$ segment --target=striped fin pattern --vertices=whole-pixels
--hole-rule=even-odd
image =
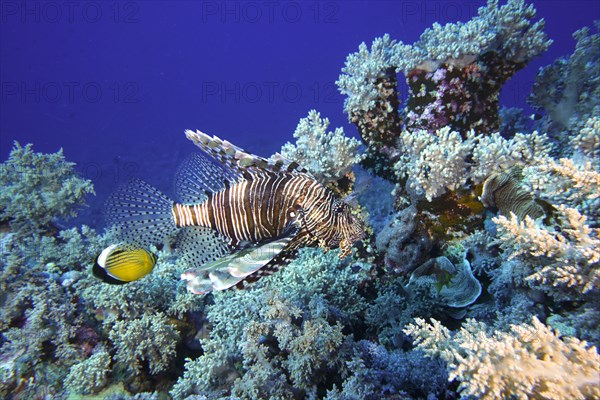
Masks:
[[[181,254],[188,267],[199,268],[206,264],[214,261],[230,253],[232,249],[227,243],[227,239],[218,234],[217,232],[210,228],[198,226],[190,226],[182,229],[176,243],[176,247]]]
[[[187,286],[190,291],[197,294],[203,294],[215,290],[224,290],[236,285],[245,279],[246,277],[254,274],[278,256],[293,238],[295,231],[290,230],[285,236],[261,245],[250,247],[214,261],[199,268],[195,268],[188,270],[181,275],[181,279],[187,281]]]
[[[196,204],[201,203],[207,199],[210,194],[221,191],[243,179],[241,175],[232,171],[224,166],[215,162],[213,159],[203,153],[193,153],[181,164],[175,175],[175,191],[179,200],[183,203],[192,204]]]
[[[105,208],[105,217],[109,225],[113,226],[116,235],[126,242],[146,247],[152,244],[161,244],[167,239],[176,235],[178,230],[174,220],[172,211],[174,203],[165,195],[158,190],[142,180],[133,178],[127,183],[118,187],[116,191],[107,200]]]
[[[301,173],[276,173],[262,171],[258,173],[246,173],[246,179],[210,196],[204,203],[196,205],[174,205],[175,222],[179,226],[205,226],[215,230],[222,236],[230,239],[229,245],[236,247],[243,242],[254,243],[280,236],[291,222],[300,229],[289,242],[279,255],[273,255],[269,261],[256,271],[245,271],[242,279],[219,268],[209,277],[204,277],[201,284],[197,275],[188,275],[195,283],[190,284],[196,292],[207,292],[209,280],[211,288],[235,286],[239,288],[277,271],[292,257],[300,247],[311,246],[319,246],[327,249],[337,246],[341,247],[340,258],[351,254],[351,244],[362,237],[363,232],[362,227],[354,217],[348,205],[336,198],[334,194],[311,177]]]
[[[298,172],[310,175],[308,171],[295,162],[284,157],[278,153],[274,155],[272,161],[249,153],[225,140],[223,140],[215,136],[210,136],[198,130],[194,131],[186,129],[185,133],[187,138],[191,140],[205,152],[224,165],[228,166],[232,171],[245,172],[251,172],[268,171],[276,173],[283,172]]]
[[[288,264],[295,256],[297,252],[295,251],[290,251],[286,249],[280,253],[272,260],[264,266],[264,267],[249,275],[235,285],[237,289],[245,289],[248,285],[253,283],[259,280],[260,278],[272,275]]]

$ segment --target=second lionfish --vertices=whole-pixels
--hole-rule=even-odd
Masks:
[[[118,189],[107,202],[107,218],[123,241],[142,246],[162,243],[176,237],[176,247],[191,268],[182,275],[190,291],[201,294],[234,286],[241,287],[281,268],[301,247],[316,246],[327,248],[340,247],[340,259],[349,255],[353,243],[364,236],[362,222],[353,215],[349,206],[316,180],[311,174],[296,163],[276,155],[272,161],[250,154],[230,143],[200,132],[187,130],[185,135],[203,150],[184,162],[176,174],[176,191],[180,202],[175,202],[142,180],[134,180]]]

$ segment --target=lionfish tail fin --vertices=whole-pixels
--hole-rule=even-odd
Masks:
[[[124,241],[147,247],[152,244],[161,244],[175,235],[178,231],[173,215],[173,201],[157,189],[140,179],[133,179],[120,187],[106,200],[105,215],[108,225],[113,227],[117,236]]]

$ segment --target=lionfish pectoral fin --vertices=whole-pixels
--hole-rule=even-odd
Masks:
[[[272,275],[278,271],[283,267],[289,263],[292,258],[296,255],[296,251],[286,248],[265,266],[257,271],[241,280],[235,287],[239,289],[243,289],[263,277]]]
[[[224,271],[217,271],[219,270],[209,273],[209,277],[211,281],[212,285],[212,290],[224,290],[236,285],[239,281],[243,279],[238,277],[233,276]]]
[[[294,237],[296,230],[291,228],[284,236],[266,243],[241,250],[206,264],[199,268],[193,268],[185,272],[181,275],[181,279],[187,281],[188,290],[194,293],[206,293],[212,290],[225,290],[235,285],[247,277],[255,273],[276,258],[290,242]]]
[[[176,244],[177,248],[186,264],[190,267],[201,269],[203,266],[217,261],[226,255],[231,252],[231,246],[227,243],[227,239],[215,231],[209,228],[197,226],[190,226],[182,229],[177,239]]]
[[[195,294],[206,294],[212,291],[213,287],[212,282],[208,276],[205,272],[197,269],[191,269],[184,272],[181,276],[181,280],[187,281],[186,285],[188,290],[189,291]]]

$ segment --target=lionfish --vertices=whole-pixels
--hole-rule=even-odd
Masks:
[[[186,160],[176,173],[175,186],[180,202],[176,202],[142,180],[134,180],[119,188],[107,201],[107,219],[124,242],[146,247],[152,244],[159,244],[176,238],[175,246],[190,267],[180,278],[187,281],[188,290],[200,294],[232,287],[243,288],[245,284],[274,273],[289,262],[301,247],[341,248],[339,255],[342,259],[351,253],[352,244],[364,236],[362,221],[353,214],[351,207],[315,179],[306,169],[278,154],[269,160],[251,154],[234,145],[215,136],[211,137],[199,131],[185,130],[186,137],[194,142],[203,152],[194,154]]]

